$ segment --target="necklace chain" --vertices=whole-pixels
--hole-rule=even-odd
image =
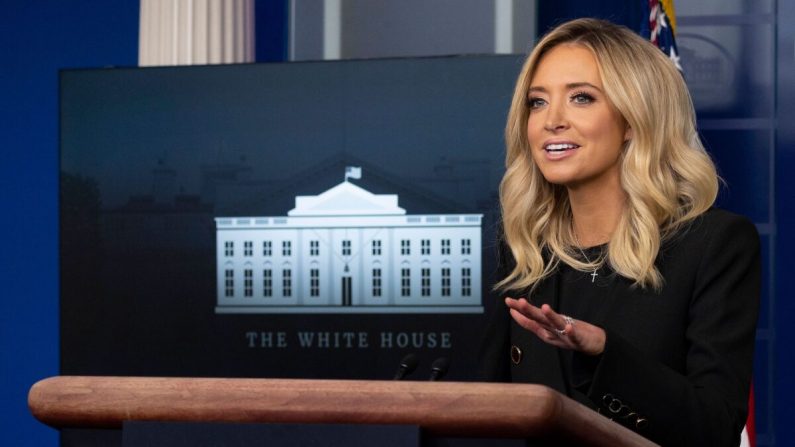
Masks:
[[[572,232],[578,249],[585,259],[588,264],[593,264],[592,263],[584,251],[577,235],[576,231],[572,228]],[[593,271],[590,275],[592,279],[591,283],[594,283],[598,275],[597,271],[599,268],[599,264],[596,264]]]

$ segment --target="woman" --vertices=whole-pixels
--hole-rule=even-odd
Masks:
[[[499,290],[507,308],[497,303],[482,354],[487,379],[546,384],[662,445],[737,446],[746,417],[760,285],[759,239],[754,226],[746,219],[712,207],[719,187],[716,169],[697,138],[693,106],[682,76],[663,53],[628,29],[601,20],[579,19],[560,25],[541,40],[527,60],[518,79],[506,129],[507,169],[501,184],[502,225]]]

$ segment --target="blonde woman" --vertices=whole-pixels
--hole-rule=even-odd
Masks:
[[[662,445],[736,446],[746,418],[760,286],[759,240],[754,225],[744,218],[712,207],[719,187],[715,167],[698,139],[692,103],[682,76],[661,51],[626,28],[596,19],[579,19],[559,25],[541,40],[526,61],[517,81],[506,129],[506,172],[500,187],[503,228],[500,243],[500,281],[496,286],[503,297],[492,317],[482,355],[486,377],[491,380],[539,383],[552,387]]]

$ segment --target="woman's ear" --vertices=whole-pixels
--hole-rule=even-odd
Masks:
[[[628,142],[629,141],[633,138],[633,130],[629,124],[627,124],[624,137],[624,142]]]

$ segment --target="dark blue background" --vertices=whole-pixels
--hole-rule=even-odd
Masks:
[[[64,68],[115,66],[133,66],[137,64],[138,0],[89,0],[73,1],[39,0],[6,6],[0,18],[0,86],[2,110],[0,114],[0,170],[0,201],[6,208],[0,227],[2,242],[0,320],[0,399],[4,416],[0,419],[0,444],[24,446],[56,445],[57,433],[34,420],[27,411],[26,398],[29,387],[38,379],[58,374],[58,241],[57,237],[58,139],[58,70]],[[791,207],[795,189],[795,67],[795,2],[779,1],[775,17],[777,57],[775,150],[771,154],[772,172],[748,172],[749,163],[741,151],[718,159],[724,172],[747,173],[750,182],[732,191],[734,203],[752,205],[762,199],[776,205],[768,242],[775,251],[774,285],[775,313],[767,324],[767,338],[774,344],[773,357],[757,364],[756,375],[772,376],[775,399],[764,405],[771,405],[775,431],[767,434],[766,445],[795,445],[795,433],[790,422],[795,419],[795,411],[789,404],[793,394],[794,361],[787,349],[795,340],[791,331],[776,332],[795,317],[795,287],[789,277],[790,257],[795,248],[795,215]],[[257,61],[283,60],[286,52],[286,0],[258,1]],[[593,2],[580,0],[559,2],[539,1],[540,31],[564,17],[598,15],[622,22],[631,21],[637,12],[624,1],[615,0],[595,6]],[[759,191],[771,175],[774,179],[774,189]],[[770,364],[775,365],[773,371],[760,370]]]

